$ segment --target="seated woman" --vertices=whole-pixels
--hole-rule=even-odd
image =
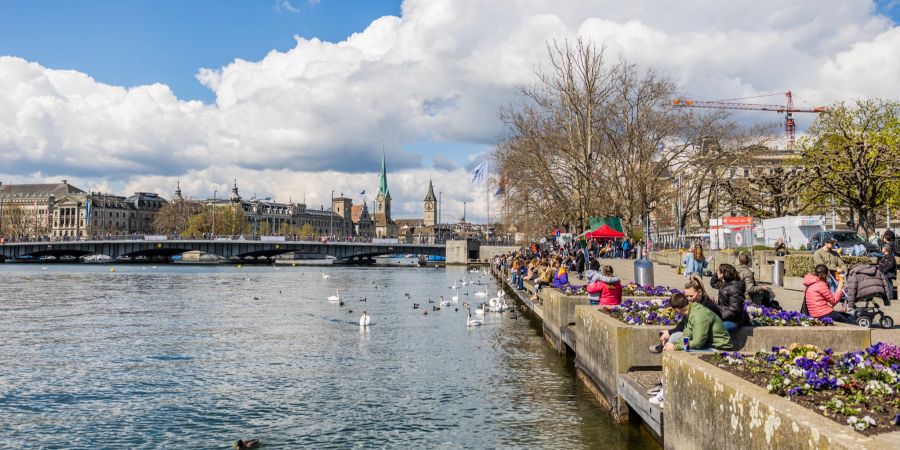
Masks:
[[[599,293],[599,305],[607,307],[615,306],[621,303],[622,299],[622,285],[620,280],[614,276],[612,267],[608,265],[604,265],[602,270],[602,274]]]
[[[694,276],[689,279],[684,288],[684,296],[691,302],[698,302],[721,318],[721,313],[717,305],[711,301],[705,290],[702,280],[698,276]],[[670,330],[663,331],[660,336],[660,343],[649,347],[650,353],[661,353],[666,343],[672,343],[681,342],[683,337],[683,331],[686,325],[686,317],[682,315],[682,318],[676,326],[676,327]]]
[[[839,277],[836,293],[832,293],[828,285],[828,278],[830,273],[827,266],[820,264],[815,267],[815,272],[804,277],[803,284],[806,288],[804,298],[805,306],[810,316],[818,319],[829,318],[835,322],[850,323],[850,320],[842,313],[834,310],[833,306],[839,302],[843,294],[844,281],[843,277]]]
[[[696,351],[729,350],[733,348],[730,334],[726,330],[722,319],[712,311],[698,302],[691,302],[682,294],[674,294],[670,302],[670,306],[681,315],[686,318],[686,323],[681,341],[673,343],[667,343],[664,348],[665,351],[683,350]],[[684,349],[684,340],[688,340],[688,349]]]
[[[539,269],[540,275],[535,283],[535,290],[534,295],[529,299],[532,301],[538,300],[538,295],[542,287],[547,286],[551,284],[553,280],[555,272],[554,268],[548,261],[544,260],[541,264]]]
[[[749,317],[745,310],[745,303],[744,296],[745,286],[734,266],[727,264],[720,264],[717,271],[713,276],[710,283],[713,288],[719,290],[717,302],[717,305],[721,313],[721,317],[727,330],[731,332],[743,326],[749,324]]]
[[[560,262],[559,268],[553,279],[553,288],[561,288],[568,284],[568,280],[566,264]]]

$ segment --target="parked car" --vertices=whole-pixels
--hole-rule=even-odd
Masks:
[[[822,247],[823,239],[831,238],[836,241],[836,248],[844,255],[850,255],[854,247],[861,244],[865,247],[866,252],[866,256],[881,257],[880,247],[874,243],[868,242],[857,233],[852,231],[825,231],[813,234],[810,239],[808,247],[810,251],[814,251]]]

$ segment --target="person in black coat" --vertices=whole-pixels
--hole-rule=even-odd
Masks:
[[[893,241],[893,234],[891,231],[890,236],[890,240],[885,239],[885,243],[882,247],[883,257],[877,262],[877,268],[881,271],[882,277],[887,286],[887,297],[884,302],[887,307],[891,300],[896,300],[896,293],[894,287],[894,282],[896,278],[896,262]],[[885,238],[888,238],[888,232],[885,232]]]
[[[744,299],[745,285],[740,279],[735,267],[729,264],[720,264],[717,271],[711,279],[710,283],[713,288],[718,290],[717,306],[718,306],[727,331],[732,332],[738,328],[749,323],[749,317],[745,310],[745,303]]]
[[[575,260],[576,270],[578,274],[578,278],[579,280],[583,279],[583,275],[585,270],[585,255],[583,249],[579,249],[576,256]]]

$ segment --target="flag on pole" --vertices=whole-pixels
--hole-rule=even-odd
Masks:
[[[471,173],[471,180],[472,184],[478,184],[482,182],[485,178],[487,174],[488,162],[484,161],[477,166]]]

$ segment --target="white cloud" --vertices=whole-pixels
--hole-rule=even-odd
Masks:
[[[830,0],[729,2],[683,1],[669,7],[653,1],[537,0],[406,0],[400,17],[382,17],[341,43],[296,37],[296,45],[286,52],[272,51],[259,61],[236,60],[224,67],[200,70],[196,78],[216,94],[214,105],[178,100],[167,86],[158,84],[128,88],[102,84],[79,72],[51,69],[13,56],[0,58],[0,173],[38,179],[67,178],[107,189],[148,189],[170,194],[179,176],[186,191],[202,194],[228,190],[231,178],[238,178],[243,192],[285,199],[307,197],[312,205],[325,199],[331,189],[374,192],[382,141],[387,151],[395,210],[406,216],[418,215],[428,177],[444,187],[446,217],[461,215],[463,200],[477,202],[469,212],[483,218],[484,198],[465,183],[466,167],[451,167],[432,157],[436,170],[424,168],[421,154],[400,150],[413,142],[458,143],[481,146],[493,144],[499,135],[498,107],[515,100],[515,87],[532,81],[548,40],[584,36],[606,44],[612,58],[621,55],[643,66],[654,67],[673,75],[688,96],[703,99],[734,98],[791,89],[814,104],[865,96],[900,97],[900,63],[894,58],[900,48],[900,28],[875,13],[874,4],[865,0]],[[776,115],[756,114],[750,120],[777,121]],[[280,0],[275,7],[289,12],[296,4]]]
[[[290,0],[276,0],[276,11],[279,12],[285,11],[293,13],[298,13],[300,12],[299,8],[298,8],[291,3]],[[317,1],[310,0],[310,4],[316,4],[319,2]]]

